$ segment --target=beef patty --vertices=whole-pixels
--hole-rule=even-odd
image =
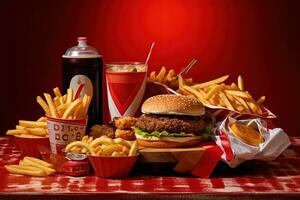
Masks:
[[[135,124],[135,126],[143,130],[148,132],[159,131],[159,132],[163,131],[167,131],[170,133],[180,133],[178,132],[192,133],[196,135],[199,135],[206,125],[206,122],[200,117],[193,117],[179,116],[157,115],[142,115],[142,116],[138,118]]]

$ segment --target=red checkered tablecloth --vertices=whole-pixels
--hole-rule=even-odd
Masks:
[[[33,177],[18,175],[8,174],[3,167],[6,164],[10,164],[17,163],[21,155],[11,138],[7,137],[0,137],[0,196],[11,197],[13,194],[14,199],[20,195],[38,196],[48,198],[52,195],[74,195],[78,197],[81,195],[104,195],[107,199],[116,195],[120,195],[126,199],[136,198],[140,197],[145,198],[154,195],[170,195],[182,195],[173,198],[192,198],[201,196],[206,198],[211,197],[216,198],[222,196],[240,195],[250,197],[255,195],[261,198],[261,195],[274,195],[274,197],[300,198],[300,138],[291,138],[292,144],[280,157],[273,161],[253,161],[246,163],[235,169],[231,169],[221,164],[217,166],[211,178],[207,179],[183,176],[155,176],[135,175],[131,177],[122,179],[114,179],[98,178],[93,175],[82,177],[72,177],[61,175],[57,175],[46,177]]]

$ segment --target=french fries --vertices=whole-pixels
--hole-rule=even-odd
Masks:
[[[132,145],[129,152],[128,156],[132,156],[136,155],[136,153],[138,149],[138,144],[136,140]]]
[[[65,152],[74,153],[89,153],[93,156],[114,156],[112,157],[121,156],[133,156],[137,155],[138,149],[138,145],[137,141],[136,141],[132,143],[129,141],[125,140],[121,138],[112,139],[108,137],[104,136],[94,139],[93,137],[85,136],[84,136],[81,141],[76,141],[69,143],[65,149]]]
[[[61,97],[62,95],[58,87],[55,87],[53,90],[54,93],[56,97]]]
[[[37,96],[37,100],[38,104],[42,107],[46,114],[49,115],[50,114],[50,110],[46,102],[39,96]]]
[[[16,135],[25,134],[29,134],[29,132],[28,131],[23,129],[24,130],[20,129],[15,129],[13,130],[7,130],[6,135]]]
[[[76,100],[72,102],[68,108],[67,108],[62,117],[62,119],[67,119],[70,115],[71,117],[72,112],[81,104],[81,100],[80,99],[76,99]]]
[[[193,88],[198,89],[200,89],[208,87],[212,85],[222,83],[228,79],[229,75],[226,75],[221,77],[207,82],[194,85],[193,84]]]
[[[243,79],[241,75],[239,75],[238,78],[238,88],[243,91],[244,91],[244,83]]]
[[[56,118],[69,119],[81,119],[86,117],[91,99],[91,97],[86,95],[84,96],[83,100],[77,99],[73,101],[73,93],[72,89],[68,89],[68,91],[66,95],[63,96],[57,86],[53,91],[56,96],[52,99],[51,95],[47,93],[44,93],[45,101],[41,96],[37,96],[36,100],[37,102],[48,116]],[[49,137],[48,132],[47,119],[43,116],[36,121],[20,120],[18,125],[16,125],[16,129],[7,130],[6,134],[25,138],[32,138]]]
[[[49,107],[51,116],[56,118],[58,117],[55,107],[56,107],[50,95],[51,94],[45,93],[44,92],[44,96]]]
[[[53,168],[53,165],[45,161],[32,157],[27,156],[23,158],[26,160],[29,160],[33,162],[38,163],[41,165],[45,166],[46,167]]]
[[[5,169],[9,172],[15,174],[25,175],[34,176],[46,176],[54,174],[56,172],[52,164],[36,158],[25,156],[19,163],[19,165],[5,165]]]
[[[40,136],[44,136],[48,134],[48,129],[42,128],[26,128],[23,130],[25,130],[32,134],[33,135]]]
[[[203,104],[207,105],[211,105],[224,108],[241,113],[261,115],[264,113],[260,107],[265,100],[265,96],[260,97],[257,101],[253,98],[245,88],[243,78],[240,74],[237,79],[237,83],[232,83],[228,85],[224,83],[229,77],[229,74],[210,81],[202,83],[194,83],[192,79],[189,78],[185,79],[180,75],[177,77],[174,70],[172,69],[168,71],[165,67],[162,67],[158,73],[153,70],[147,80],[149,82],[158,82],[176,90],[179,93],[183,95],[195,97],[199,99]]]
[[[19,120],[19,124],[17,126],[16,124],[16,129],[7,130],[6,135],[11,135],[24,138],[38,138],[49,137],[48,132],[47,122],[45,121],[45,117],[42,117],[37,120],[38,121]]]
[[[47,123],[45,122],[31,121],[23,120],[19,120],[19,125],[22,126],[29,128],[45,128],[46,130],[47,126]]]
[[[181,79],[178,92],[184,95],[191,95],[199,99],[203,104],[207,105],[211,105],[224,108],[241,113],[261,115],[264,113],[260,107],[265,100],[265,96],[260,97],[257,101],[251,96],[249,92],[245,90],[245,88],[242,76],[238,76],[237,83],[231,83],[230,85],[226,85],[224,82],[228,79],[229,75],[226,75],[210,81],[198,84],[194,82],[192,86],[186,85]]]
[[[265,96],[261,96],[257,101],[258,106],[259,105],[263,103],[265,101],[266,97]]]
[[[65,151],[68,152],[72,149],[75,151],[79,150],[80,149],[80,151],[81,151],[82,148],[88,150],[89,153],[90,151],[91,155],[94,155],[95,153],[91,146],[88,144],[84,142],[80,141],[75,141],[73,142],[72,142],[66,146]],[[80,153],[82,152],[78,152],[79,153]],[[79,148],[77,147],[81,147]]]
[[[41,169],[34,167],[30,166],[18,165],[5,165],[5,169],[9,172],[15,174],[25,175],[32,176],[46,176],[46,173]]]
[[[39,122],[47,122],[47,121],[46,117],[41,117],[36,121]]]
[[[42,165],[39,163],[29,159],[24,158],[19,164],[22,166],[22,165],[25,166],[30,166],[35,167],[42,170],[47,174],[45,175],[50,175],[55,173],[55,169]]]
[[[39,95],[37,98],[37,102],[42,108],[45,112],[45,114],[51,117],[65,119],[78,119],[85,118],[87,115],[88,110],[90,102],[91,102],[91,97],[87,95],[84,96],[82,100],[78,99],[73,99],[73,91],[70,87],[67,91],[67,94],[62,96],[62,95],[58,87],[55,87],[53,90],[55,96],[53,99],[50,94],[46,93],[44,93],[45,101]]]
[[[191,78],[184,79],[183,77],[179,75],[177,78],[174,68],[168,71],[167,70],[164,66],[163,66],[157,74],[156,76],[156,71],[152,71],[147,79],[148,82],[158,82],[162,84],[164,84],[173,89],[178,89],[178,87],[184,84],[187,85],[192,85],[193,83],[193,79]]]

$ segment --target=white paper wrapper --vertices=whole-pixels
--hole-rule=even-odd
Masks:
[[[264,138],[264,143],[262,143],[258,146],[249,145],[245,143],[231,133],[227,126],[238,121],[234,118],[228,117],[224,121],[220,123],[218,127],[215,131],[216,140],[216,144],[223,150],[222,160],[227,163],[230,167],[234,168],[243,162],[247,160],[251,160],[255,159],[260,160],[272,160],[278,157],[290,144],[289,138],[285,132],[280,128],[268,129],[266,122],[259,118],[244,120],[239,120],[238,122],[254,128],[259,131]]]

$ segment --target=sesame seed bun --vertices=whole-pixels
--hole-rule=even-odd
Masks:
[[[158,95],[149,98],[144,102],[141,109],[143,114],[152,114],[173,115],[198,116],[204,115],[205,113],[205,109],[202,103],[195,98],[190,97],[186,96],[176,95]]]

